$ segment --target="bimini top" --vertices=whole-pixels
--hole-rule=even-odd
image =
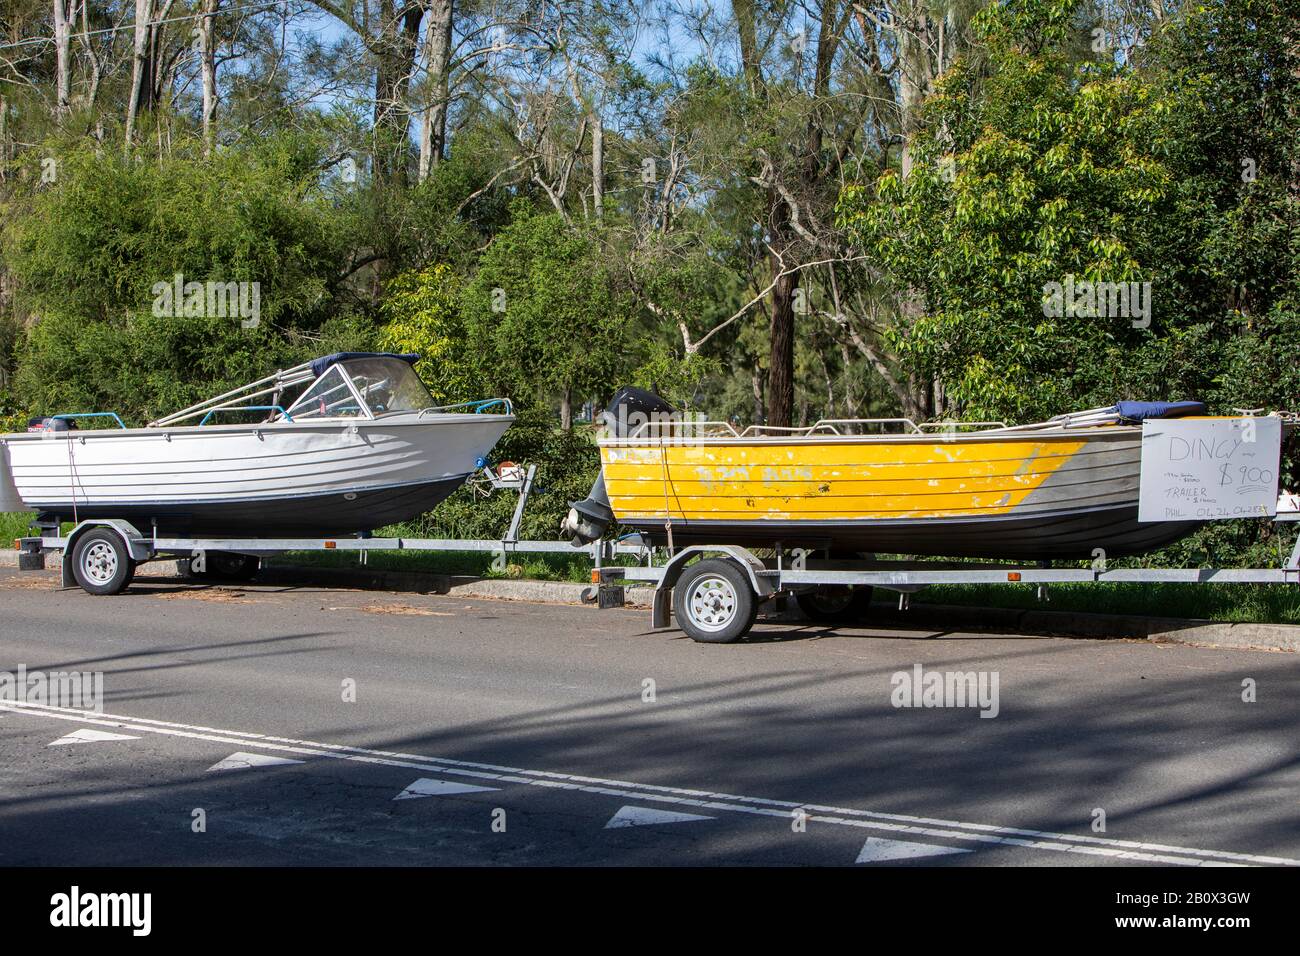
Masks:
[[[1192,401],[1162,402],[1121,401],[1116,404],[1115,408],[1120,417],[1127,422],[1137,423],[1150,419],[1163,419],[1205,414],[1206,405],[1200,402]]]
[[[420,356],[415,353],[382,353],[360,352],[339,352],[317,358],[309,362],[313,376],[319,376],[336,363],[360,359],[397,359],[413,365],[419,360]]]

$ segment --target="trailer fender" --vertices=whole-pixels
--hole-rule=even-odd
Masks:
[[[152,557],[152,552],[144,536],[129,522],[119,519],[91,519],[79,523],[68,535],[63,552],[61,563],[61,586],[66,588],[77,586],[72,569],[72,558],[77,543],[84,534],[96,528],[104,528],[112,531],[120,537],[131,556],[136,562],[148,560]]]
[[[688,565],[706,553],[721,553],[737,563],[746,573],[752,589],[761,602],[775,593],[763,562],[745,548],[733,545],[720,546],[690,546],[679,552],[665,565],[663,574],[656,587],[652,608],[652,628],[668,627],[671,613],[672,589]]]

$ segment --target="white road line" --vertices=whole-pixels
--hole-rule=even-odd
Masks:
[[[61,746],[85,743],[94,743],[141,739],[136,736],[114,733],[86,728],[78,730],[52,741],[48,746]]]
[[[695,822],[716,819],[712,816],[661,810],[656,808],[625,806],[617,811],[606,824],[604,829],[612,829],[641,826]]]
[[[970,849],[964,848],[869,837],[864,844],[855,862],[860,864],[905,859],[923,858],[944,855],[970,853]]]
[[[241,751],[232,754],[208,768],[206,772],[218,772],[300,764],[305,762],[301,760],[278,757]]]
[[[441,774],[561,789],[702,808],[790,819],[794,810],[802,810],[810,821],[893,832],[1112,858],[1177,865],[1300,865],[1299,859],[1240,853],[930,818],[687,789],[509,767],[453,759],[332,744],[165,721],[108,714],[89,716],[87,712],[18,702],[2,702],[0,709],[53,718],[185,738],[241,745],[289,753],[435,772]]]
[[[456,795],[469,793],[495,791],[499,788],[481,786],[422,777],[416,780],[397,795],[392,800],[418,799],[426,797]]]

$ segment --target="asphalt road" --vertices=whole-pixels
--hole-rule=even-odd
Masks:
[[[0,864],[632,864],[1093,865],[1300,863],[1300,658],[1286,654],[1009,635],[760,624],[748,642],[726,646],[696,645],[674,630],[652,631],[645,612],[310,588],[221,589],[145,578],[124,595],[107,599],[56,589],[50,575],[0,571],[0,672],[102,671],[102,715],[0,704]],[[971,671],[997,683],[997,715],[983,718],[977,706],[895,707],[895,674],[911,675]],[[1242,701],[1247,679],[1257,700]]]

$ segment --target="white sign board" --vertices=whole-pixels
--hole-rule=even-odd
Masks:
[[[1277,506],[1281,435],[1281,421],[1273,417],[1149,420],[1143,423],[1140,480],[1139,521],[1199,521],[1272,516]]]

